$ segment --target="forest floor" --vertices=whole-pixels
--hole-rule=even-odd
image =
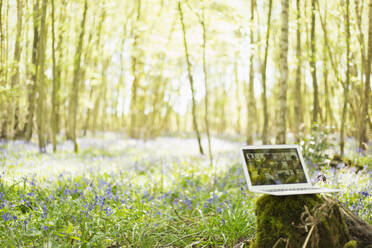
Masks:
[[[254,202],[257,196],[248,191],[240,162],[239,148],[244,143],[216,137],[212,141],[214,156],[214,167],[210,166],[208,156],[199,155],[196,140],[192,138],[162,137],[144,142],[131,139],[115,133],[106,133],[91,137],[85,137],[78,140],[80,147],[80,154],[73,153],[73,145],[69,142],[61,142],[56,153],[39,154],[37,144],[20,141],[0,142],[0,247],[64,247],[68,246],[107,247],[178,247],[195,246],[229,247],[249,241],[255,234]],[[326,187],[338,187],[343,191],[334,196],[367,221],[372,224],[372,169],[372,155],[362,156],[353,154],[353,159],[363,166],[363,170],[356,172],[354,168],[344,167],[335,170],[327,165],[310,169],[314,179],[319,172],[327,177],[327,183],[320,182],[316,183]],[[308,157],[314,156],[307,151]]]

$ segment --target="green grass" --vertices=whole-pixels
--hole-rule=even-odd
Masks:
[[[231,247],[237,244],[248,243],[255,234],[254,195],[247,191],[245,180],[239,160],[238,148],[240,144],[215,139],[215,167],[210,167],[207,157],[198,155],[194,140],[171,138],[161,138],[155,141],[145,142],[109,137],[95,139],[86,138],[80,140],[81,153],[76,155],[72,151],[70,143],[63,143],[59,152],[40,155],[35,145],[21,142],[9,142],[6,146],[2,144],[2,166],[0,182],[0,247],[169,247]],[[356,176],[346,171],[338,174],[335,180],[343,181],[343,192],[339,198],[367,220],[371,217],[371,194],[370,175],[362,172]],[[331,171],[324,167],[324,171],[332,179]],[[362,203],[366,207],[358,209]]]

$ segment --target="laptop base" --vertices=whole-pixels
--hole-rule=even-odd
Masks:
[[[313,194],[324,193],[329,193],[340,192],[340,190],[339,189],[319,188],[315,187],[313,188],[301,189],[295,190],[297,189],[293,189],[283,190],[284,189],[276,190],[263,190],[251,189],[251,191],[259,193],[274,195],[278,196],[293,195]]]

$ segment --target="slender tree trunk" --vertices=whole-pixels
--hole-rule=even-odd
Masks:
[[[267,23],[266,40],[265,44],[264,63],[262,69],[262,83],[263,91],[262,95],[263,109],[263,125],[262,138],[262,142],[263,144],[267,144],[269,143],[268,136],[269,127],[268,126],[269,119],[267,105],[267,99],[266,74],[267,61],[268,55],[269,41],[271,26],[272,1],[274,0],[270,0],[269,3],[269,9]]]
[[[249,78],[248,97],[247,104],[248,102],[247,115],[247,136],[246,143],[249,144],[253,144],[253,130],[254,120],[255,106],[254,85],[254,70],[253,65],[254,51],[253,46],[254,48],[254,18],[255,0],[251,0],[250,7],[251,7],[250,20],[251,23],[250,28],[250,46],[251,44],[250,57]]]
[[[325,123],[328,124],[333,125],[335,121],[335,119],[332,106],[330,101],[330,97],[328,79],[328,65],[327,46],[325,32],[323,32],[324,36],[323,41],[324,41],[323,48],[323,77],[324,81],[325,97],[325,109],[326,107],[325,114]],[[327,4],[324,9],[324,29],[327,30]]]
[[[137,50],[138,50],[138,41],[139,37],[138,30],[134,30],[134,41],[132,47],[131,67],[133,79],[132,83],[131,94],[130,110],[131,114],[130,123],[130,136],[133,138],[138,138],[139,136],[139,131],[137,125],[137,116],[139,111],[138,110],[137,95],[137,91],[139,87],[139,68],[138,64],[139,54]],[[136,23],[139,23],[141,16],[141,0],[137,0],[137,12]]]
[[[345,25],[346,33],[346,56],[347,62],[346,60],[347,65],[346,72],[346,82],[344,86],[344,102],[343,107],[341,124],[340,133],[340,153],[342,157],[344,154],[344,146],[345,142],[344,138],[345,134],[345,124],[347,117],[347,109],[349,93],[350,77],[350,26],[349,7],[350,3],[348,2],[351,0],[346,0],[346,21]]]
[[[23,6],[21,0],[17,0],[17,27],[16,38],[14,48],[14,52],[13,65],[11,79],[11,88],[16,89],[17,95],[9,101],[15,104],[9,104],[8,115],[9,127],[13,127],[12,134],[13,138],[17,137],[18,127],[18,115],[19,89],[18,89],[20,77],[19,69],[20,67],[20,60],[22,48],[20,45],[21,40],[22,28],[22,12]]]
[[[191,65],[189,57],[188,48],[186,38],[186,32],[184,22],[182,9],[181,4],[182,3],[178,2],[178,9],[180,16],[180,21],[182,26],[183,36],[183,40],[185,52],[185,55],[187,63],[187,69],[190,86],[192,97],[192,111],[193,123],[194,129],[196,134],[199,147],[200,154],[204,154],[204,152],[202,147],[200,134],[197,121],[196,110],[196,103],[194,91],[194,84],[193,77],[191,73]]]
[[[66,7],[67,3],[65,2],[68,0],[63,0],[61,4],[62,8],[60,14],[60,18],[59,18],[61,23],[59,26],[58,32],[59,34],[57,48],[56,52],[58,52],[58,56],[56,59],[56,69],[55,67],[56,73],[55,72],[56,80],[56,89],[55,104],[55,108],[54,112],[56,125],[56,134],[58,134],[60,130],[60,106],[61,98],[60,94],[61,90],[62,75],[63,53],[63,46],[65,29],[64,26],[64,22],[66,18]]]
[[[8,59],[9,51],[9,0],[5,4],[4,16],[3,13],[3,3],[1,3],[0,10],[1,14],[0,18],[1,22],[1,26],[0,51],[0,84],[6,87],[9,85],[8,81],[9,71],[8,73],[9,64],[8,66],[9,57]],[[8,117],[9,108],[10,108],[9,104],[11,97],[4,94],[4,100],[0,100],[0,104],[3,106],[0,106],[0,115],[1,121],[0,119],[1,124],[0,139],[8,139],[10,135],[9,131],[10,127]],[[4,28],[3,26],[4,23]]]
[[[295,133],[296,141],[299,142],[300,138],[300,126],[302,125],[303,121],[303,112],[302,87],[302,83],[301,79],[302,73],[302,63],[301,40],[301,11],[300,0],[296,0],[297,14],[297,20],[296,18],[297,23],[296,40],[297,40],[296,47],[297,66],[296,71],[295,95],[294,114],[295,112]]]
[[[364,97],[362,109],[362,115],[360,128],[359,143],[359,148],[365,152],[366,148],[365,144],[367,144],[368,140],[367,130],[368,114],[369,95],[371,94],[370,83],[371,66],[372,58],[372,0],[370,0],[369,3],[369,16],[368,37],[368,55],[366,64],[365,75],[364,93]]]
[[[236,86],[235,93],[237,108],[236,110],[237,114],[237,118],[236,122],[235,127],[236,132],[239,134],[241,133],[241,124],[240,126],[241,118],[241,111],[240,94],[241,89],[240,88],[238,73],[238,53],[236,53],[235,61],[234,65],[235,83]]]
[[[209,98],[208,93],[209,95],[208,82],[207,66],[206,59],[206,38],[205,17],[205,9],[203,6],[202,19],[202,23],[201,21],[203,32],[203,73],[204,77],[205,97],[205,106],[204,104],[205,109],[205,113],[204,120],[206,128],[207,139],[208,143],[208,148],[209,154],[208,152],[210,162],[210,166],[213,167],[213,155],[211,145],[210,131],[209,124],[209,109],[208,111]]]
[[[41,153],[46,153],[45,132],[45,122],[46,110],[45,106],[46,90],[47,86],[45,82],[44,69],[45,71],[45,55],[47,36],[46,17],[47,13],[47,0],[43,0],[42,3],[41,15],[40,26],[40,41],[38,44],[38,68],[39,66],[37,77],[37,82],[38,80],[37,87],[38,91],[37,106],[37,123],[38,135],[39,149]]]
[[[93,121],[92,130],[94,136],[96,134],[98,118],[100,114],[101,105],[101,101],[103,100],[104,96],[106,93],[107,82],[106,78],[106,74],[108,66],[108,60],[105,60],[103,63],[102,67],[101,76],[101,82],[98,89],[98,93],[96,99],[94,103],[93,112]],[[102,114],[101,119],[104,119]],[[103,111],[105,110],[103,107]]]
[[[31,141],[33,130],[33,126],[35,107],[35,100],[37,87],[37,83],[36,76],[38,72],[38,55],[37,51],[39,40],[39,27],[38,23],[39,15],[39,0],[36,0],[33,6],[33,22],[34,36],[32,50],[32,59],[31,80],[32,82],[29,87],[28,92],[28,108],[27,119],[25,127],[25,137],[27,141]]]
[[[279,109],[278,126],[278,131],[276,139],[277,144],[286,144],[286,128],[287,106],[287,98],[288,64],[287,58],[288,56],[288,16],[289,0],[282,0],[282,13],[281,15],[282,19],[282,23],[280,45],[280,78]]]
[[[6,80],[5,79],[3,75],[4,75],[6,69],[4,57],[4,38],[3,19],[4,19],[3,14],[3,0],[0,0],[0,83],[1,85],[5,85]],[[6,112],[3,113],[3,109],[5,108],[4,104],[6,101],[5,97],[1,93],[0,96],[0,116],[2,119],[0,122],[0,139],[6,139],[6,128],[7,123],[6,119]]]
[[[320,109],[319,105],[318,92],[318,86],[316,72],[316,45],[315,30],[316,26],[315,19],[315,0],[312,0],[312,6],[311,4],[312,9],[311,16],[311,51],[310,64],[312,80],[313,88],[313,110],[312,123],[314,123],[318,122],[318,117]]]
[[[220,106],[218,106],[219,112],[220,110],[219,123],[219,132],[222,133],[226,130],[226,117],[225,112],[226,104],[227,92],[225,88],[226,87],[222,87],[222,94],[220,102]]]
[[[80,67],[83,41],[85,30],[86,15],[88,6],[87,0],[85,0],[84,6],[83,15],[80,27],[80,34],[78,39],[74,61],[74,65],[73,78],[72,86],[70,94],[69,111],[70,128],[70,132],[72,140],[74,144],[74,150],[76,154],[78,151],[78,144],[76,138],[76,126],[77,122],[78,104],[79,97],[78,97],[80,78]]]
[[[52,136],[53,152],[57,152],[57,143],[56,139],[57,131],[57,111],[56,113],[58,101],[57,99],[58,97],[58,92],[59,90],[57,85],[57,81],[56,74],[57,76],[56,67],[56,61],[55,40],[55,9],[54,0],[51,0],[52,12],[51,14],[52,18],[52,63],[53,75],[52,96],[52,103],[51,122]]]
[[[89,130],[91,115],[91,108],[89,107],[88,106],[86,118],[83,130],[83,136],[86,136],[87,134],[88,128]],[[95,88],[96,87],[92,86],[89,92],[89,99],[92,99],[93,93]]]

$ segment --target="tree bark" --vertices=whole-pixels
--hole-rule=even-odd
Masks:
[[[371,94],[370,83],[371,66],[372,58],[372,0],[370,0],[369,3],[369,15],[368,38],[368,55],[366,65],[365,73],[364,96],[363,104],[362,109],[362,115],[360,127],[359,147],[362,151],[366,151],[366,145],[368,141],[367,129],[368,115],[369,95]]]
[[[250,43],[251,47],[250,51],[249,68],[249,78],[248,97],[247,101],[248,105],[247,112],[248,110],[247,117],[247,137],[246,142],[248,145],[253,144],[253,129],[254,121],[255,107],[254,84],[254,70],[253,66],[254,50],[253,48],[254,44],[254,18],[255,0],[251,0],[250,4],[251,9],[250,18]]]
[[[22,28],[22,14],[23,6],[21,0],[17,0],[17,27],[16,38],[14,46],[14,52],[13,65],[11,79],[11,88],[16,90],[16,95],[9,101],[15,104],[9,104],[8,113],[8,124],[11,129],[11,134],[14,139],[17,135],[18,131],[18,113],[19,91],[20,69],[19,71],[20,65],[20,60],[22,48],[20,45],[21,40]]]
[[[92,131],[94,136],[96,134],[98,117],[99,117],[100,113],[101,105],[101,100],[105,100],[103,98],[105,97],[107,85],[106,74],[108,66],[108,60],[104,60],[103,62],[101,74],[101,82],[98,89],[98,93],[94,104],[93,111],[93,120]],[[102,111],[106,111],[104,107]],[[102,114],[102,119],[104,119]]]
[[[83,15],[80,27],[80,32],[76,48],[75,58],[74,59],[74,63],[73,80],[70,94],[69,111],[69,118],[70,130],[71,138],[74,144],[74,149],[75,153],[78,153],[78,144],[76,138],[76,126],[77,122],[78,104],[79,97],[78,95],[79,91],[80,77],[80,68],[83,40],[85,31],[86,13],[87,15],[88,4],[87,0],[85,0],[84,6]]]
[[[330,101],[330,97],[328,79],[328,65],[327,46],[325,34],[325,32],[323,32],[324,36],[323,41],[324,41],[323,46],[323,78],[324,82],[325,98],[325,123],[328,124],[333,125],[335,121],[335,119],[332,106]],[[324,9],[324,29],[327,30],[327,4]]]
[[[344,98],[341,123],[340,134],[340,152],[341,158],[344,154],[345,134],[345,124],[347,117],[347,108],[349,95],[350,75],[350,23],[349,10],[350,0],[346,0],[346,21],[345,25],[346,37],[346,60],[347,65],[346,72],[346,81],[343,88],[344,92],[343,94]]]
[[[241,120],[241,109],[242,107],[240,101],[240,86],[238,74],[238,53],[236,53],[235,61],[234,65],[235,83],[236,88],[235,89],[236,106],[237,118],[235,126],[235,130],[239,135],[241,132],[241,124],[240,126]]]
[[[138,66],[139,55],[138,48],[139,30],[137,29],[133,30],[134,34],[134,39],[132,47],[131,66],[132,74],[133,78],[131,91],[130,114],[131,118],[130,119],[130,136],[133,138],[138,138],[139,136],[139,131],[137,125],[137,116],[135,116],[139,114],[137,103],[137,96],[138,92],[137,91],[139,87],[139,76],[140,78]],[[137,11],[136,23],[139,23],[141,16],[141,0],[138,0]]]
[[[46,24],[47,6],[47,0],[43,0],[42,4],[40,26],[40,42],[38,43],[38,47],[37,54],[38,52],[38,57],[37,90],[38,94],[37,103],[37,113],[36,117],[37,119],[38,141],[39,145],[39,149],[41,153],[46,153],[45,132],[45,122],[46,110],[45,106],[46,90],[47,86],[45,82],[45,77],[44,73],[45,67],[45,54],[47,38],[47,28]]]
[[[27,141],[30,141],[32,137],[35,106],[35,98],[36,94],[37,86],[36,76],[38,72],[38,56],[37,51],[39,39],[39,27],[38,23],[39,15],[39,0],[36,0],[33,6],[33,22],[34,36],[32,50],[32,60],[31,79],[32,83],[29,85],[28,94],[28,111],[26,119],[27,119],[25,127],[25,137]]]
[[[372,233],[372,226],[350,211],[341,203],[334,199],[314,194],[310,195],[277,196],[265,195],[261,196],[256,202],[255,212],[257,219],[255,241],[249,246],[253,248],[290,247],[317,247],[321,248],[336,247],[355,247],[357,246],[350,246],[350,241],[354,241],[358,247],[371,247]]]
[[[280,89],[279,98],[279,112],[278,123],[277,128],[278,126],[278,131],[276,139],[277,144],[286,144],[286,126],[287,104],[287,98],[288,64],[287,58],[288,56],[288,16],[289,0],[282,0],[282,14],[281,12],[282,22],[281,34],[280,45],[280,80],[279,85]]]
[[[52,136],[53,152],[57,152],[57,144],[56,140],[57,130],[57,111],[56,113],[58,101],[57,99],[58,97],[58,93],[59,89],[57,84],[56,61],[55,40],[55,7],[54,0],[51,0],[52,12],[51,14],[52,18],[52,66],[53,74],[52,95],[52,105],[51,122]]]
[[[314,123],[318,122],[318,117],[320,109],[319,105],[318,92],[318,86],[316,72],[316,45],[315,30],[316,26],[315,19],[315,1],[317,0],[312,0],[312,4],[311,6],[312,10],[311,15],[311,51],[310,64],[312,80],[313,88],[313,110],[312,123]]]
[[[180,2],[178,2],[178,9],[180,16],[180,21],[182,26],[183,36],[183,40],[187,65],[188,78],[189,80],[191,93],[192,95],[192,108],[193,126],[196,134],[199,147],[199,153],[204,154],[203,148],[202,147],[200,134],[197,121],[196,110],[196,103],[194,91],[194,82],[193,77],[191,73],[191,65],[189,57],[188,48],[186,38],[186,32],[184,22],[182,7]]]
[[[269,119],[267,107],[267,99],[266,78],[266,73],[267,61],[268,55],[269,41],[271,26],[271,22],[272,4],[272,0],[270,0],[269,3],[269,9],[267,23],[266,40],[265,44],[264,63],[262,69],[262,83],[263,91],[262,95],[263,109],[263,125],[262,138],[262,142],[263,144],[267,144],[269,143],[268,136],[269,127],[268,126]]]
[[[32,137],[34,120],[35,104],[35,100],[37,87],[37,83],[36,78],[38,66],[38,57],[37,50],[39,39],[39,27],[38,23],[39,15],[39,0],[36,0],[33,7],[33,22],[34,34],[34,38],[32,46],[32,60],[31,79],[32,83],[29,85],[28,94],[28,108],[24,133],[25,133],[25,137],[27,141],[30,141]]]
[[[296,0],[297,15],[296,18],[297,23],[296,38],[296,48],[297,66],[296,71],[295,94],[295,102],[294,106],[295,120],[295,137],[297,142],[299,142],[300,138],[300,126],[302,125],[303,121],[303,109],[302,90],[301,92],[302,84],[301,78],[302,74],[302,63],[301,40],[301,11],[300,0]]]
[[[206,57],[206,37],[205,16],[205,9],[203,5],[202,19],[201,24],[202,24],[203,34],[203,73],[204,77],[205,97],[205,106],[204,104],[205,109],[205,113],[204,120],[206,128],[207,139],[208,143],[208,148],[209,154],[208,152],[210,162],[210,166],[213,167],[213,155],[211,145],[210,131],[209,124],[209,109],[208,111],[209,103],[209,98],[208,93],[209,95],[208,82],[207,66]]]

